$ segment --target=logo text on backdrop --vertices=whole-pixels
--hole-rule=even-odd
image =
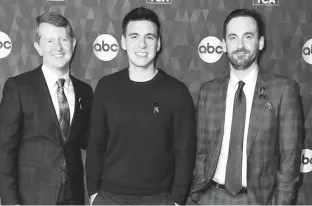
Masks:
[[[279,0],[253,0],[253,5],[256,6],[278,6],[279,4]]]
[[[301,161],[300,171],[303,173],[308,173],[312,171],[312,150],[308,149],[303,149],[301,155],[300,161]]]
[[[172,4],[172,0],[146,0],[146,3],[155,4]]]
[[[9,55],[12,49],[12,44],[11,40],[9,36],[3,32],[0,31],[0,58],[4,58]]]
[[[103,61],[109,61],[113,59],[117,56],[119,48],[118,42],[117,41],[114,37],[109,34],[102,34],[95,39],[93,45],[93,51],[96,56]]]
[[[221,58],[223,54],[223,50],[221,41],[216,37],[212,36],[207,36],[209,37],[205,37],[199,44],[198,49],[198,53],[201,59],[206,62],[208,63],[212,63],[216,62]]]
[[[303,45],[302,52],[302,56],[305,61],[309,64],[312,64],[312,39],[310,39]]]

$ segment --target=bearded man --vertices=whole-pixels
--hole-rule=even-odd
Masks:
[[[237,205],[246,204],[262,205],[267,204],[284,204],[291,205],[297,196],[296,189],[298,184],[300,171],[301,136],[303,127],[302,120],[302,112],[297,84],[294,80],[264,71],[258,64],[259,53],[263,50],[265,42],[261,16],[255,10],[243,9],[238,9],[231,12],[227,17],[224,23],[223,51],[227,53],[229,61],[229,75],[204,83],[200,90],[197,108],[197,154],[192,187],[188,200],[188,204],[221,205],[233,204]]]

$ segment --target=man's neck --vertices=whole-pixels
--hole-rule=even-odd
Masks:
[[[150,80],[153,79],[158,72],[158,69],[154,67],[146,68],[133,67],[129,67],[129,76],[130,80],[137,82],[145,82]]]
[[[258,69],[258,65],[257,62],[255,62],[246,69],[240,70],[235,69],[230,63],[231,72],[237,77],[237,78],[241,80],[245,78],[252,70],[257,69]]]
[[[61,77],[65,75],[69,70],[69,69],[68,67],[60,68],[56,68],[58,69],[54,68],[51,68],[48,66],[44,64],[43,64],[50,72],[58,76],[59,77]]]

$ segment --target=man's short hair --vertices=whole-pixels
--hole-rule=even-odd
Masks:
[[[125,37],[126,33],[127,26],[131,20],[132,21],[145,20],[153,22],[157,27],[157,36],[160,37],[161,33],[161,27],[159,19],[156,13],[150,9],[142,7],[132,9],[129,13],[125,14],[127,15],[123,18],[122,25],[122,32]]]
[[[69,30],[69,34],[71,38],[75,38],[75,35],[72,27],[70,23],[67,18],[64,17],[64,16],[57,12],[48,12],[41,15],[36,18],[36,41],[39,41],[40,37],[38,30],[41,23],[48,23],[53,25],[57,27],[63,27]]]
[[[237,9],[233,11],[232,11],[226,18],[223,25],[223,36],[225,40],[226,38],[227,26],[230,20],[237,17],[249,17],[253,18],[256,22],[258,31],[258,38],[261,38],[259,37],[264,36],[264,26],[262,16],[256,10],[252,9]]]

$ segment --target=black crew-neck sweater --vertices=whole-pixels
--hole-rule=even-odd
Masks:
[[[170,192],[177,203],[181,202],[187,194],[190,184],[194,165],[196,145],[194,105],[187,88],[183,83],[170,76],[160,69],[152,80],[145,82],[135,82],[129,79],[128,68],[102,78],[99,82],[95,91],[92,113],[89,143],[87,154],[87,168],[88,188],[90,195],[97,193],[99,189],[116,194],[147,195],[163,192]]]

